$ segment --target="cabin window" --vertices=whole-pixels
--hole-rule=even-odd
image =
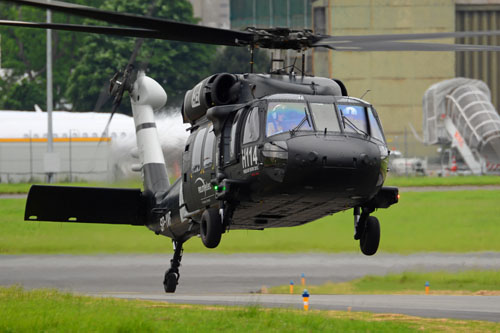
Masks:
[[[372,107],[368,108],[368,114],[370,126],[370,133],[373,138],[385,143],[385,139],[375,110],[374,111]]]
[[[258,140],[260,135],[259,111],[259,107],[254,107],[250,112],[247,117],[244,130],[243,139],[243,144],[245,144],[253,142]]]
[[[191,162],[192,164],[192,172],[199,172],[201,169],[201,161],[202,147],[205,134],[206,130],[206,128],[202,128],[204,129],[200,129],[196,136],[194,143],[192,154]]]
[[[343,118],[344,130],[347,132],[365,134],[368,132],[368,127],[365,109],[365,107],[360,105],[349,105],[337,104]]]
[[[211,126],[208,130],[207,136],[205,142],[204,149],[203,168],[209,168],[212,166],[213,162],[213,150],[214,142],[216,137],[213,131],[213,126]]]
[[[314,120],[315,126],[317,131],[329,131],[340,132],[340,126],[338,120],[336,111],[333,104],[325,103],[310,103],[311,111]]]
[[[241,111],[239,111],[235,116],[233,120],[233,122],[231,130],[230,149],[230,159],[231,161],[235,159],[236,155],[236,139],[238,120],[241,114]]]
[[[305,103],[291,102],[269,102],[266,121],[266,135],[270,136],[292,130],[312,130],[312,125],[310,122],[309,118],[306,114],[306,109],[307,107]]]

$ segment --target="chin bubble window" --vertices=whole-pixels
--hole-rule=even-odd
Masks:
[[[307,107],[305,103],[291,102],[269,102],[266,121],[266,135],[269,136],[289,131],[313,131],[310,119],[306,112]]]

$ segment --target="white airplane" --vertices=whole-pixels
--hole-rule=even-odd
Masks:
[[[79,112],[53,111],[53,138],[81,137],[92,137],[99,138],[109,119],[109,114],[92,112]],[[35,111],[0,111],[0,138],[42,138],[47,137],[47,113],[42,111],[38,105],[35,105]],[[115,114],[108,130],[108,136],[117,140],[124,139],[128,136],[135,135],[135,131],[133,118],[122,114]]]
[[[94,138],[98,141],[109,119],[110,113],[55,111],[51,114],[53,118],[53,138]],[[35,111],[0,111],[0,139],[18,139],[27,138],[38,139],[47,137],[47,113],[42,111],[39,106],[35,104]],[[131,155],[135,157],[136,144],[135,127],[133,117],[116,113],[113,118],[107,132],[107,137],[111,138],[112,153],[123,171],[129,169],[132,162]],[[158,114],[156,121],[158,133],[164,152],[175,155],[166,159],[177,162],[181,160],[183,146],[188,135],[186,131],[187,125],[182,125],[181,116],[177,110],[169,110],[171,115]],[[170,167],[175,174],[179,166],[174,163]]]

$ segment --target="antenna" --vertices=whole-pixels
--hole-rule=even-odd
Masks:
[[[367,90],[366,90],[364,94],[359,98],[362,99],[363,99],[364,96],[372,90],[369,89]]]
[[[295,57],[294,60],[293,64],[290,66],[289,65],[290,69],[290,74],[292,74],[292,73],[296,67],[295,66],[295,65],[297,61],[297,57]]]
[[[254,59],[254,46],[253,43],[250,47],[250,53],[251,57],[250,62],[250,73],[253,73]]]
[[[305,54],[306,53],[302,52],[302,78],[304,78],[305,72]]]

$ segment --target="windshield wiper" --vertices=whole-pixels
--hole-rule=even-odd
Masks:
[[[290,132],[292,136],[296,134],[294,133],[301,128],[300,127],[307,121],[308,125],[312,128],[311,123],[310,123],[306,109],[304,109],[305,113],[304,117],[299,123],[297,126],[290,130]]]
[[[364,136],[369,136],[368,133],[367,133],[360,129],[348,118],[342,114],[341,114],[344,121],[344,129],[346,120],[348,124],[349,125],[356,131],[361,134],[366,135]]]

